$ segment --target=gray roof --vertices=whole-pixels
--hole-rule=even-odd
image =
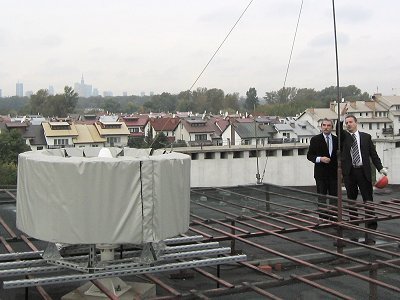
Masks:
[[[311,125],[308,121],[297,121],[295,122],[295,126],[293,129],[294,131],[299,137],[304,136],[313,136],[320,133],[320,130]]]
[[[235,129],[238,135],[242,138],[269,138],[276,132],[272,126],[270,125],[257,124],[256,127],[254,123],[238,123],[236,124],[235,125]]]
[[[23,138],[28,139],[30,139],[30,144],[33,145],[45,145],[47,144],[46,141],[44,134],[44,130],[42,125],[29,125],[23,135]]]
[[[281,124],[274,124],[274,127],[279,131],[294,131],[293,127],[289,124],[283,124],[279,123]]]

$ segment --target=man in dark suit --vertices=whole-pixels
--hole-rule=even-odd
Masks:
[[[307,155],[307,159],[314,163],[314,177],[316,182],[317,194],[337,196],[337,158],[338,140],[336,136],[332,135],[333,121],[326,118],[321,123],[322,133],[312,137]],[[319,197],[318,201],[319,203],[319,208],[326,208],[326,197]],[[337,207],[337,199],[329,199],[328,204]],[[320,218],[326,218],[327,211],[320,210],[326,214],[320,214]],[[332,207],[328,207],[329,210],[335,209]]]
[[[348,109],[346,104],[341,113],[341,121],[339,125],[337,123],[337,130],[341,130],[342,166],[342,171],[348,199],[352,200],[356,200],[358,195],[358,189],[360,192],[364,203],[368,201],[373,201],[373,195],[372,174],[370,160],[378,171],[383,175],[387,175],[387,169],[383,167],[380,159],[377,153],[370,134],[358,131],[357,124],[357,118],[351,114],[344,117]],[[374,219],[365,224],[367,228],[375,230],[377,227],[377,223]],[[357,209],[353,207],[351,214],[355,219],[358,216]],[[366,238],[366,244],[375,244],[374,240]],[[371,209],[368,218],[375,216]],[[347,131],[343,130],[343,118],[344,120]]]

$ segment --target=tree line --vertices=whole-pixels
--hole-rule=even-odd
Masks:
[[[250,87],[245,96],[240,97],[238,92],[225,94],[222,89],[214,88],[210,89],[204,88],[198,88],[192,91],[183,91],[177,94],[171,94],[167,92],[150,96],[127,96],[79,98],[77,93],[71,87],[65,86],[63,94],[49,95],[47,90],[43,89],[28,97],[13,97],[0,99],[0,114],[22,115],[27,114],[40,114],[46,117],[53,116],[64,117],[72,113],[80,113],[84,111],[100,109],[110,113],[139,113],[189,111],[200,113],[205,111],[216,114],[222,111],[232,113],[238,111],[252,113],[255,109],[258,114],[286,116],[294,116],[310,107],[328,107],[330,102],[337,99],[337,89],[333,85],[319,91],[309,88],[285,87],[277,91],[266,92],[263,97],[258,97],[256,88]],[[362,91],[353,84],[346,87],[340,87],[340,97],[346,100],[370,100],[370,95]]]

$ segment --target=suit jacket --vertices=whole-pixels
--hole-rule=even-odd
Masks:
[[[337,179],[337,158],[338,140],[336,136],[332,135],[332,153],[330,156],[326,141],[323,133],[314,136],[311,140],[307,155],[307,159],[314,163],[314,179]],[[328,164],[320,162],[321,163],[316,163],[316,158],[319,157],[324,157],[322,156],[330,157],[331,161]]]
[[[367,179],[372,183],[371,166],[370,160],[379,172],[383,167],[380,159],[377,153],[370,134],[363,132],[359,131],[360,141],[360,150],[362,159],[363,167],[363,171]],[[348,132],[343,129],[343,122],[340,122],[341,138],[342,168],[342,172],[344,176],[348,176],[350,174],[352,166],[351,147],[353,140],[352,135]]]

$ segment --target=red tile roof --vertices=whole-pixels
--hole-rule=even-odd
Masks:
[[[125,123],[128,127],[135,126],[145,126],[149,120],[149,116],[147,115],[127,115],[125,116],[121,116],[121,121],[125,122]]]
[[[150,123],[152,127],[153,127],[155,131],[174,131],[177,127],[179,124],[181,120],[178,118],[174,118],[168,117],[166,118],[160,118],[150,119]]]
[[[219,131],[215,124],[214,125],[213,120],[203,119],[205,120],[198,118],[189,118],[187,119],[181,120],[187,132],[192,133],[210,133],[214,132]]]

